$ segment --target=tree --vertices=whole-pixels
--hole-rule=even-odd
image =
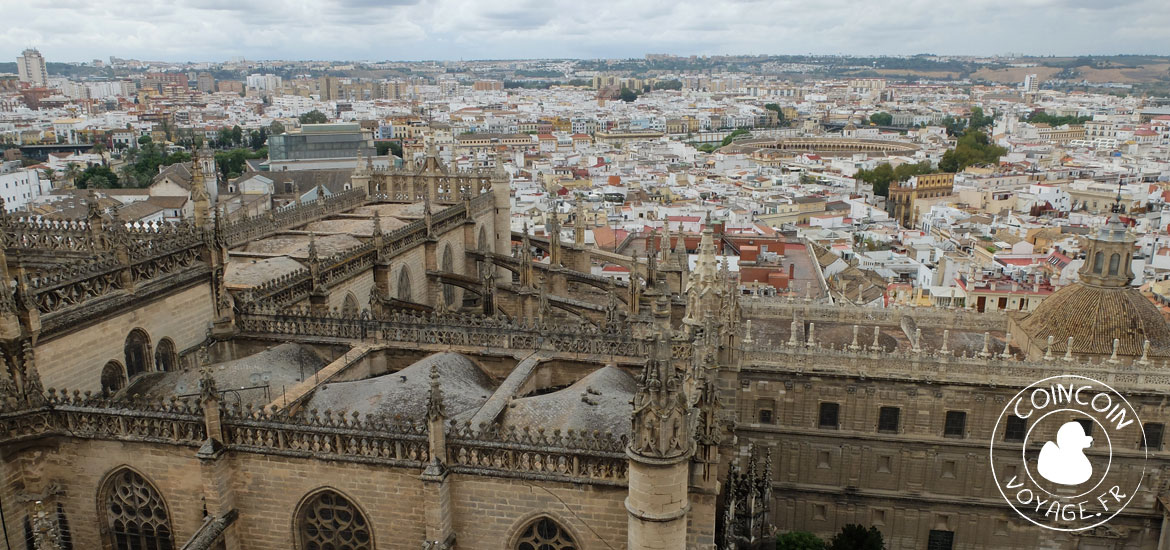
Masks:
[[[241,146],[243,143],[243,135],[242,128],[238,125],[234,125],[230,131],[231,141],[233,145],[237,146]]]
[[[818,537],[811,533],[802,531],[794,531],[779,535],[777,538],[776,550],[825,550],[825,542]]]
[[[786,126],[787,122],[786,118],[780,105],[773,103],[769,103],[764,105],[765,109],[771,110],[775,112],[777,116],[777,126],[780,127]]]
[[[76,186],[76,182],[82,171],[80,167],[75,163],[71,162],[67,164],[64,175],[64,178],[68,183]]]
[[[388,154],[388,153],[400,157],[402,156],[402,147],[400,143],[395,141],[379,141],[375,143],[377,155],[384,156]]]
[[[841,532],[834,536],[829,542],[828,550],[885,550],[884,541],[881,532],[875,527],[866,528],[856,524],[849,524],[842,528]]]
[[[985,116],[982,108],[977,106],[971,108],[971,115],[968,126],[969,130],[978,130],[991,125],[994,123],[994,116]]]
[[[76,183],[76,187],[80,189],[102,189],[119,187],[119,180],[117,176],[109,167],[102,165],[94,165],[84,170],[77,179]]]
[[[855,175],[855,178],[871,184],[874,194],[878,196],[888,196],[888,190],[890,185],[895,179],[895,173],[892,167],[888,163],[884,163],[871,170],[860,169]]]
[[[653,89],[658,90],[682,90],[682,82],[676,79],[673,80],[659,81],[653,85]]]
[[[735,130],[723,139],[720,146],[726,146],[733,142],[737,137],[744,135],[749,135],[750,131],[746,129],[741,128]]]
[[[276,135],[283,134],[285,131],[283,124],[277,121],[275,121],[269,126],[268,131],[270,135]]]
[[[871,123],[880,126],[888,126],[892,125],[893,119],[892,115],[890,113],[882,112],[872,114],[869,119]]]
[[[52,183],[55,175],[55,170],[47,167],[42,170],[41,177],[42,178]]]
[[[139,137],[137,141],[139,145],[144,145],[148,144],[153,143],[153,138],[149,135],[144,135]]]
[[[946,129],[948,136],[959,136],[964,133],[967,122],[965,119],[957,119],[948,115],[940,122]]]
[[[327,119],[326,115],[318,110],[315,109],[307,113],[300,115],[299,120],[301,124],[315,124],[326,123],[328,119]]]
[[[979,131],[971,131],[964,134],[958,141],[956,147],[945,152],[939,163],[939,169],[945,172],[958,172],[973,165],[998,163],[999,158],[1007,153],[1006,149],[991,143],[987,135]]]
[[[628,88],[623,87],[620,92],[619,98],[622,101],[629,103],[636,101],[637,97],[637,93],[632,90]]]

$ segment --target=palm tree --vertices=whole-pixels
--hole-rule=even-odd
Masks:
[[[46,168],[42,170],[42,177],[52,183],[54,179],[55,174],[55,170],[51,168]]]
[[[83,172],[75,162],[69,162],[66,167],[64,177],[70,186],[75,185],[76,179]]]

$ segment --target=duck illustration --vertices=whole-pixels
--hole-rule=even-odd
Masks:
[[[1075,421],[1071,421],[1062,425],[1057,432],[1056,442],[1048,441],[1042,446],[1037,465],[1038,473],[1050,482],[1062,485],[1075,486],[1087,481],[1092,475],[1093,467],[1083,451],[1093,443],[1093,438],[1086,434],[1081,424]]]

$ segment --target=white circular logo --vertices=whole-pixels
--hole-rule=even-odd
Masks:
[[[1060,531],[1080,531],[1101,525],[1120,513],[1138,492],[1145,467],[1145,432],[1136,412],[1126,399],[1108,385],[1085,376],[1061,375],[1037,381],[1016,394],[1008,403],[998,418],[991,442],[990,463],[998,489],[1016,512],[1037,526]],[[1142,476],[1124,471],[1115,464],[1114,446],[1118,449],[1132,449],[1132,456],[1141,460]]]

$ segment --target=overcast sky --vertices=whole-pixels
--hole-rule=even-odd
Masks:
[[[26,47],[35,46],[51,61],[85,61],[112,56],[163,61],[217,61],[240,55],[252,60],[279,59],[376,60],[640,57],[646,53],[699,54],[998,54],[1010,52],[1044,55],[1140,53],[1170,54],[1170,11],[1165,0],[671,0],[79,0],[0,0],[0,59],[11,62]]]

